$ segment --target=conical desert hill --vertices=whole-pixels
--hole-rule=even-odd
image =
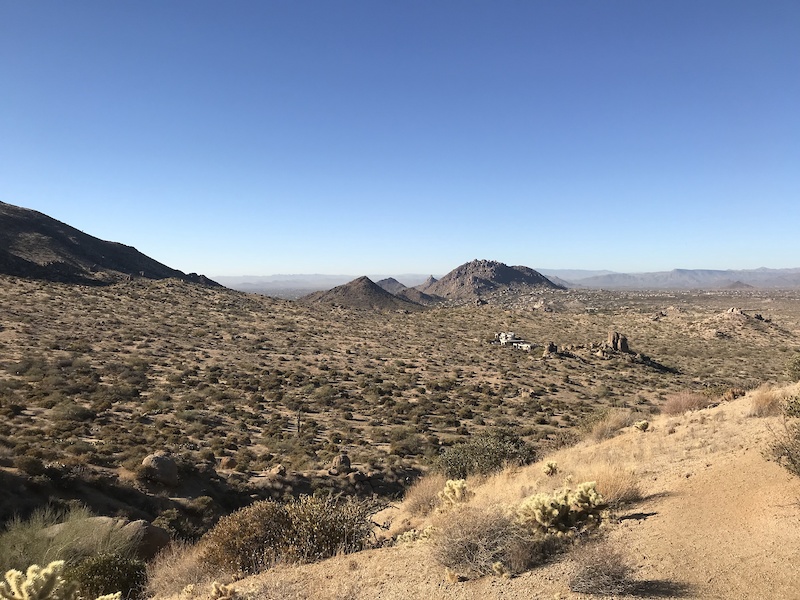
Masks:
[[[524,289],[529,288],[564,289],[533,269],[523,266],[509,266],[500,262],[488,260],[475,260],[457,267],[437,281],[417,288],[426,293],[442,297],[450,300],[467,302],[488,294],[504,289]]]
[[[386,310],[418,310],[422,308],[419,304],[393,295],[376,284],[366,276],[362,276],[348,283],[326,291],[315,292],[301,298],[302,302],[322,304],[331,304],[344,307],[385,311]]]

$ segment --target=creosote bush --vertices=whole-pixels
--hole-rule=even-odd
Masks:
[[[351,497],[341,500],[331,497],[324,498],[308,496],[304,496],[285,505],[291,528],[287,547],[282,552],[287,559],[306,562],[324,559],[339,553],[349,553],[358,551],[364,548],[372,534],[374,526],[371,518],[380,508],[377,503],[361,500]]]
[[[202,550],[201,559],[211,567],[237,573],[253,574],[268,568],[280,557],[282,548],[286,544],[291,527],[290,519],[285,506],[270,500],[264,500],[250,505],[220,519],[216,526],[201,538]]]
[[[303,496],[284,505],[270,500],[260,501],[222,518],[215,527],[200,540],[202,560],[211,566],[230,572],[253,574],[268,568],[277,561],[284,560],[305,562],[319,560],[340,553],[348,553],[363,549],[369,541],[374,525],[370,518],[384,506],[376,502],[351,498],[343,499]]]
[[[495,429],[475,436],[464,443],[447,448],[438,458],[435,465],[436,469],[444,474],[449,479],[463,479],[470,475],[487,475],[500,470],[509,464],[522,465],[535,461],[536,455],[535,450],[516,434],[508,429]]]
[[[64,574],[65,579],[75,582],[82,597],[92,597],[119,591],[128,600],[135,600],[143,597],[147,579],[146,563],[133,558],[112,554],[102,554],[87,559],[74,567],[66,570]]]

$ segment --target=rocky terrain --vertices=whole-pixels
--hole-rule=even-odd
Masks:
[[[521,266],[510,267],[500,262],[487,260],[475,260],[458,267],[438,280],[430,281],[416,287],[420,291],[433,296],[437,296],[457,303],[470,302],[503,290],[558,289],[562,288],[536,271],[527,267]]]

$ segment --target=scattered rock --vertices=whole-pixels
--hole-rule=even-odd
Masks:
[[[125,533],[131,540],[137,540],[137,557],[141,560],[147,561],[152,559],[164,548],[170,543],[170,534],[164,529],[154,525],[144,520],[136,520],[125,525],[121,528],[121,532]]]
[[[144,475],[146,479],[158,482],[168,486],[174,486],[178,485],[178,471],[177,464],[173,458],[163,451],[158,451],[153,454],[146,456],[141,463],[144,468]]]
[[[236,468],[237,462],[235,458],[230,456],[225,456],[220,459],[220,468],[229,470]]]
[[[351,462],[349,456],[343,453],[333,459],[331,466],[328,471],[331,475],[345,474],[351,472]]]

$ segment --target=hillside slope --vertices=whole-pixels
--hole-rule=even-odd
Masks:
[[[761,455],[770,440],[770,429],[778,426],[780,417],[758,418],[749,416],[752,394],[719,406],[674,417],[662,416],[653,420],[651,430],[644,433],[630,427],[615,438],[599,443],[586,442],[553,455],[563,477],[572,476],[574,480],[597,479],[599,488],[622,473],[635,472],[644,499],[620,510],[606,537],[606,546],[622,553],[635,567],[636,598],[692,598],[736,600],[767,598],[788,600],[798,598],[796,572],[800,551],[800,481]],[[261,599],[303,598],[377,600],[414,598],[569,599],[610,597],[571,593],[567,583],[577,567],[569,555],[513,579],[490,576],[453,584],[446,579],[445,569],[432,560],[425,541],[339,557],[320,564],[278,568],[235,584],[237,588]],[[470,503],[479,507],[516,504],[535,490],[556,487],[562,482],[543,476],[541,463],[514,471],[508,471],[482,482],[471,482],[477,494]],[[800,393],[800,386],[794,386],[788,393]],[[394,519],[403,517],[402,504]]]
[[[99,239],[36,211],[0,202],[0,274],[62,282],[92,284],[114,282],[132,275],[153,279],[175,278],[205,284],[216,284],[203,276],[194,274],[187,275],[179,270],[173,269],[143,254],[131,246]]]

